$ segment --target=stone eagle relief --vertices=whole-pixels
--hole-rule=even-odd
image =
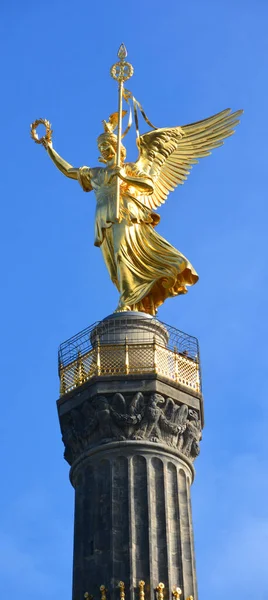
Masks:
[[[199,443],[201,439],[201,422],[197,411],[189,408],[184,404],[179,405],[170,398],[165,398],[157,393],[150,394],[147,398],[139,391],[127,402],[122,393],[117,393],[110,397],[99,395],[91,400],[87,400],[78,408],[71,411],[62,424],[62,437],[65,447],[65,458],[70,464],[86,450],[98,445],[123,440],[141,440],[164,444],[176,449],[193,461],[199,455]]]

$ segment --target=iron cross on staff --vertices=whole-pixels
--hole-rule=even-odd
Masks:
[[[122,43],[119,48],[117,56],[120,60],[111,67],[110,73],[113,79],[115,79],[118,83],[118,120],[117,143],[117,155],[116,166],[120,169],[121,144],[122,128],[122,110],[123,96],[124,82],[128,80],[133,75],[134,71],[133,66],[129,63],[124,60],[127,56],[127,51],[125,45]],[[117,175],[116,192],[116,221],[120,221],[120,179]]]

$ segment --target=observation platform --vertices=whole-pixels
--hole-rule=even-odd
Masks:
[[[105,377],[156,374],[169,381],[184,387],[199,395],[201,391],[201,376],[199,346],[197,338],[189,335],[145,313],[135,312],[115,313],[98,322],[93,324],[60,345],[58,354],[61,397],[95,377]]]

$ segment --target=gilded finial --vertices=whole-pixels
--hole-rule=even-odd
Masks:
[[[124,582],[120,581],[119,583],[120,595],[120,600],[125,600],[125,586]]]
[[[93,600],[93,596],[91,595],[87,592],[85,592],[84,595],[85,600]]]
[[[139,584],[139,600],[144,600],[145,596],[144,592],[145,582],[142,580],[140,580],[138,586]]]
[[[121,43],[121,44],[118,51],[117,55],[120,60],[124,60],[127,56],[127,51],[126,47],[124,43]]]
[[[106,600],[106,591],[107,591],[104,585],[101,585],[100,588],[101,596],[101,600]]]
[[[119,82],[123,82],[122,83],[132,77],[134,70],[133,66],[129,63],[125,61],[127,54],[126,46],[122,43],[119,48],[117,55],[120,61],[116,63],[111,67],[110,72],[112,78]],[[121,94],[121,103],[122,101],[122,92]],[[123,91],[123,87],[121,91]]]
[[[164,584],[160,582],[157,587],[156,589],[158,597],[158,600],[163,600],[164,596],[163,591],[165,587],[165,585]]]
[[[189,597],[188,596],[186,600],[194,600],[194,598],[191,594]]]
[[[172,591],[172,595],[175,600],[179,600],[182,593],[182,592],[181,588],[178,587],[174,587]]]

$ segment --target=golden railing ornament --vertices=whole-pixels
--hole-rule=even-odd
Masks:
[[[39,118],[41,119],[36,120],[31,124],[30,129],[31,136],[34,141],[38,144],[42,144],[46,146],[46,144],[51,142],[52,140],[52,136],[53,130],[52,130],[50,122],[48,120]],[[37,127],[40,125],[44,125],[46,129],[46,131],[45,135],[39,138],[37,132]]]
[[[157,587],[156,589],[157,593],[157,599],[159,600],[163,600],[164,598],[164,590],[165,586],[164,584],[160,582]]]
[[[101,600],[106,600],[106,593],[107,591],[104,585],[101,585],[100,588],[101,596]]]
[[[140,580],[139,583],[139,600],[143,600],[145,599],[145,595],[144,591],[145,583],[143,580]]]
[[[180,600],[180,595],[181,597],[182,592],[181,588],[177,587],[174,587],[172,591],[172,595],[175,600]]]
[[[125,600],[125,586],[124,582],[120,581],[119,583],[120,595],[120,600]]]

